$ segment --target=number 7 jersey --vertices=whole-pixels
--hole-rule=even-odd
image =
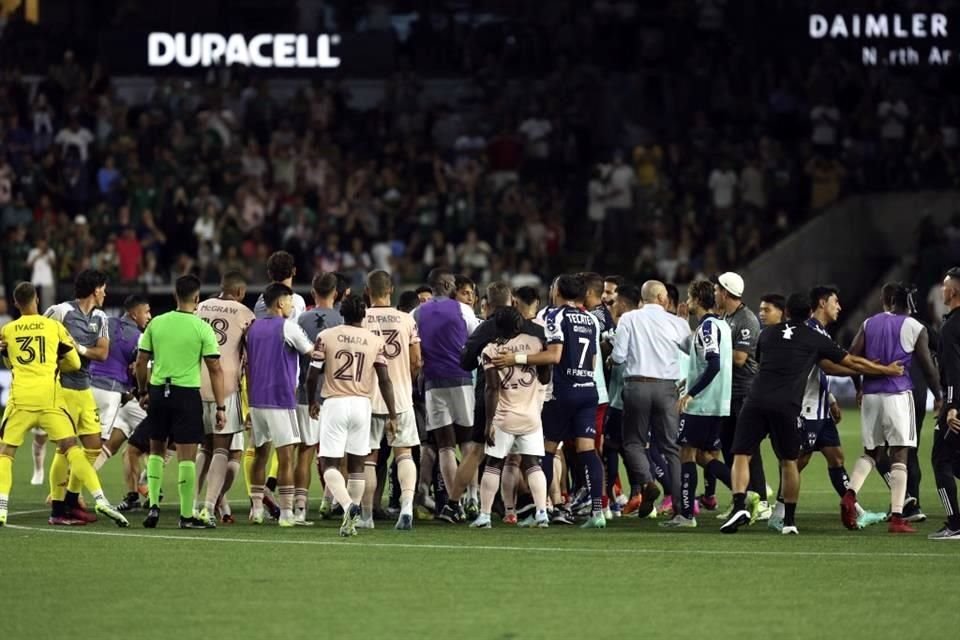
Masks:
[[[64,326],[58,321],[38,315],[28,315],[8,323],[0,330],[6,348],[5,357],[9,360],[13,374],[13,380],[8,403],[24,410],[41,410],[57,407],[61,401],[60,386],[58,382],[58,359],[74,347],[74,342]]]
[[[549,307],[541,312],[540,316],[544,325],[547,345],[559,344],[563,346],[561,361],[553,367],[552,386],[552,398],[570,398],[572,394],[578,397],[592,396],[596,402],[597,392],[594,367],[597,354],[597,345],[598,331],[596,322],[591,314],[578,308],[569,306]]]
[[[336,397],[357,397],[372,398],[376,381],[375,364],[387,364],[385,353],[385,341],[367,329],[345,324],[321,332],[317,338],[311,366],[325,370],[322,391],[324,399]]]
[[[386,359],[389,375],[394,388],[394,397],[397,414],[413,409],[413,389],[410,365],[410,347],[420,343],[416,322],[411,315],[391,307],[368,307],[363,327],[384,339],[384,355]],[[372,398],[372,414],[383,415],[387,414],[387,407],[377,387]]]

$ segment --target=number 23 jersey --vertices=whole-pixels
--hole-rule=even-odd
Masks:
[[[529,365],[515,365],[497,370],[500,386],[496,412],[492,420],[494,426],[507,433],[521,435],[535,432],[541,428],[541,390],[543,385],[538,380],[536,367]],[[480,354],[485,372],[494,368],[492,361],[494,357],[500,353],[509,352],[520,354],[533,355],[545,349],[540,338],[522,333],[501,344],[489,343]]]
[[[375,364],[387,364],[385,353],[385,340],[364,328],[344,324],[321,332],[317,338],[311,366],[317,368],[323,368],[324,374],[322,389],[323,398],[344,397],[357,397],[372,398],[376,380]]]
[[[73,347],[74,342],[64,326],[60,322],[38,315],[29,315],[8,323],[0,331],[6,346],[6,357],[10,362],[13,373],[13,380],[8,403],[24,410],[39,410],[57,407],[60,402],[60,386],[58,382],[58,359]]]
[[[196,312],[197,316],[210,325],[214,332],[220,349],[220,362],[223,373],[225,398],[229,398],[233,393],[238,392],[242,370],[243,343],[244,335],[254,319],[254,312],[241,303],[236,301],[212,298],[199,303]],[[203,401],[211,402],[215,401],[207,367],[201,367],[201,396]]]

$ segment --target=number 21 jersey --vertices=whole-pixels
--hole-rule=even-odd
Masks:
[[[200,303],[197,308],[196,315],[210,325],[213,330],[220,348],[220,362],[223,372],[225,397],[229,397],[239,389],[243,350],[243,336],[254,319],[254,313],[240,302],[215,298],[211,298]],[[201,367],[201,396],[203,401],[210,402],[215,401],[207,367]]]
[[[321,332],[317,338],[311,366],[317,368],[323,368],[324,374],[322,389],[323,398],[344,397],[372,397],[376,374],[374,370],[374,364],[387,364],[384,349],[385,343],[383,339],[364,328],[345,324]]]

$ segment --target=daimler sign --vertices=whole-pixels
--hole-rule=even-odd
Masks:
[[[315,36],[291,33],[259,34],[248,37],[242,34],[198,33],[197,34],[153,32],[148,34],[147,40],[148,66],[153,67],[177,66],[185,68],[238,65],[261,68],[307,69],[324,68],[338,68],[341,63],[340,57],[333,56],[330,49],[340,43],[340,36],[335,34],[323,34]]]

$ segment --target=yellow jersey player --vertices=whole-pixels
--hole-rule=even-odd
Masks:
[[[96,512],[109,518],[122,527],[128,526],[127,520],[109,504],[103,492],[97,475],[77,441],[72,423],[66,409],[59,380],[59,373],[80,370],[81,361],[72,339],[60,322],[39,315],[37,291],[31,283],[21,283],[14,291],[15,303],[21,314],[20,319],[5,325],[0,332],[0,352],[13,373],[13,380],[7,410],[0,425],[0,527],[6,523],[14,457],[26,434],[35,428],[42,428],[57,445],[58,452],[64,455],[75,475],[96,500]],[[51,524],[86,524],[82,521],[61,517],[65,521]]]

